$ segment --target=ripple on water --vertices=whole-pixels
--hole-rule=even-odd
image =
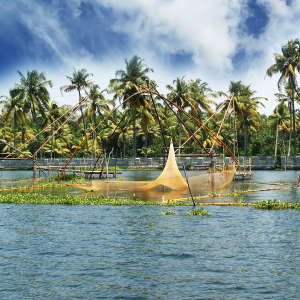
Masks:
[[[298,297],[300,282],[299,234],[299,212],[294,210],[276,211],[261,211],[243,207],[206,207],[212,214],[208,217],[190,217],[185,215],[190,207],[172,207],[176,214],[171,216],[160,216],[163,207],[150,206],[136,207],[78,206],[10,205],[0,204],[0,282],[0,298],[9,299],[77,299],[248,299],[294,299]]]

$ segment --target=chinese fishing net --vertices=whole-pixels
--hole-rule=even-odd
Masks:
[[[174,150],[172,142],[171,141],[167,162],[164,169],[159,177],[153,181],[114,181],[92,180],[92,185],[83,188],[96,191],[139,191],[150,192],[154,195],[159,196],[160,193],[167,194],[168,197],[172,197],[172,191],[183,191],[188,190],[187,180],[192,191],[224,189],[231,184],[235,171],[234,165],[230,166],[227,166],[226,170],[212,170],[200,171],[189,173],[187,179],[182,176],[179,170],[176,162]]]

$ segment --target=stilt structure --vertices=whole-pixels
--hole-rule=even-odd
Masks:
[[[245,159],[243,156],[243,165],[239,167],[243,169],[241,170],[237,170],[235,174],[235,179],[242,179],[251,178],[253,173],[251,171],[251,158],[249,158],[248,165],[247,169],[249,169],[249,171],[246,171]]]

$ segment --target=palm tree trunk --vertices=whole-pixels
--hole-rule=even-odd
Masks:
[[[193,139],[193,146],[194,150],[193,148],[193,154],[195,154],[195,136]],[[196,129],[195,128],[196,124],[194,122],[194,127],[193,131],[195,134]]]
[[[136,158],[136,119],[135,108],[133,105],[132,109],[133,119],[133,158]]]
[[[286,152],[285,149],[284,136],[283,131],[282,133],[282,145],[284,154],[284,156]]]
[[[276,121],[276,134],[275,149],[275,158],[277,155],[277,150],[278,136],[278,118]]]
[[[92,153],[91,157],[93,158],[94,154],[94,150],[95,136],[96,132],[94,130],[93,134],[93,139],[92,144],[93,142],[92,147]],[[96,120],[95,111],[93,111],[93,124],[94,122],[93,130],[95,129],[96,125],[94,124],[96,124]]]
[[[297,154],[296,147],[296,134],[295,119],[295,110],[294,95],[294,88],[292,85],[292,102],[293,118],[293,130],[294,146],[294,156],[298,155]]]
[[[243,125],[244,129],[244,157],[247,156],[247,139],[246,141],[247,137],[246,128],[245,121]]]
[[[179,131],[179,147],[181,146],[181,142],[182,128],[182,123],[178,120],[180,124]],[[180,119],[182,119],[182,112],[180,109],[179,114]],[[180,156],[180,149],[179,149],[178,153]]]
[[[123,133],[123,158],[125,158],[125,133]]]
[[[39,134],[39,130],[37,122],[36,113],[34,106],[31,109],[34,121],[36,126],[37,134]],[[38,142],[38,148],[40,148],[40,137],[39,135],[37,136]],[[39,152],[39,157],[42,158],[41,149]]]
[[[16,118],[14,115],[14,146],[16,149]],[[14,153],[14,158],[16,156]]]
[[[95,151],[95,132],[93,132],[92,147],[91,153],[91,157],[94,158],[94,155],[96,158]]]
[[[291,106],[289,110],[290,112],[290,126],[289,137],[288,152],[288,156],[290,156],[291,143],[292,135],[292,108]]]
[[[236,138],[236,118],[234,104],[234,100],[233,103],[233,140],[234,138],[233,145],[233,153],[235,156],[235,152]]]
[[[147,159],[147,145],[148,133],[146,128],[145,135],[145,156]]]
[[[86,126],[83,112],[82,105],[80,107],[82,119],[84,127],[84,137],[86,138],[87,134],[86,136]],[[86,145],[87,154],[86,154],[88,158],[89,147],[88,146],[88,139],[86,139]],[[81,100],[81,96],[80,89],[78,89],[79,97],[79,101]]]
[[[52,157],[53,153],[52,154],[53,150],[53,135],[52,137],[53,133],[53,126],[51,126],[51,137],[52,135],[51,142],[51,148],[50,157],[52,161]]]

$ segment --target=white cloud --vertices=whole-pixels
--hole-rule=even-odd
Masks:
[[[238,25],[242,19],[240,13],[245,1],[221,1],[217,0],[203,1],[183,0],[165,1],[154,0],[152,1],[142,1],[134,0],[128,1],[107,0],[98,2],[112,8],[118,12],[117,22],[112,25],[113,29],[118,32],[124,32],[133,38],[135,42],[147,44],[151,40],[155,46],[163,54],[182,52],[191,53],[196,64],[209,69],[214,68],[221,70],[231,68],[231,61],[230,57],[234,54],[236,46],[238,42]]]
[[[275,106],[274,95],[277,91],[277,77],[264,79],[267,68],[274,63],[273,52],[280,52],[280,47],[290,39],[300,37],[298,29],[300,24],[300,1],[293,1],[291,6],[287,6],[283,0],[258,0],[256,3],[265,7],[269,20],[262,34],[255,38],[246,33],[241,25],[249,13],[246,9],[246,0],[212,0],[208,1],[200,0],[150,0],[146,1],[134,0],[121,1],[117,0],[74,0],[66,2],[66,18],[71,15],[74,19],[81,17],[81,2],[91,4],[99,18],[104,18],[101,6],[109,9],[113,17],[106,30],[125,34],[130,41],[130,49],[108,44],[103,38],[95,37],[99,44],[99,49],[105,47],[109,50],[96,60],[94,55],[86,50],[84,44],[74,47],[73,37],[69,35],[58,17],[57,13],[62,4],[57,0],[53,1],[52,10],[47,10],[45,5],[38,1],[32,0],[24,0],[20,14],[20,21],[46,45],[56,53],[63,63],[59,69],[55,69],[47,65],[33,66],[40,71],[46,71],[47,78],[54,80],[55,85],[51,94],[61,103],[71,102],[65,97],[61,98],[59,90],[60,85],[67,84],[66,74],[72,75],[73,69],[87,68],[88,72],[94,73],[94,79],[103,89],[108,85],[109,79],[113,78],[116,70],[125,68],[124,58],[131,58],[135,53],[145,59],[145,63],[154,69],[153,77],[159,84],[159,89],[162,93],[166,92],[164,83],[171,83],[177,77],[181,77],[185,75],[187,80],[191,78],[200,78],[208,83],[213,90],[227,90],[230,81],[236,81],[240,80],[257,91],[257,95],[269,98],[266,109],[260,111],[270,115]],[[167,60],[168,55],[177,53],[190,54],[194,65],[170,66]],[[245,50],[245,60],[239,63],[245,67],[240,70],[233,69],[232,59],[237,50]],[[30,18],[28,12],[33,9],[35,14]],[[18,75],[12,77],[14,82],[18,81]],[[94,26],[86,19],[87,26]],[[9,11],[14,11],[10,6]]]

